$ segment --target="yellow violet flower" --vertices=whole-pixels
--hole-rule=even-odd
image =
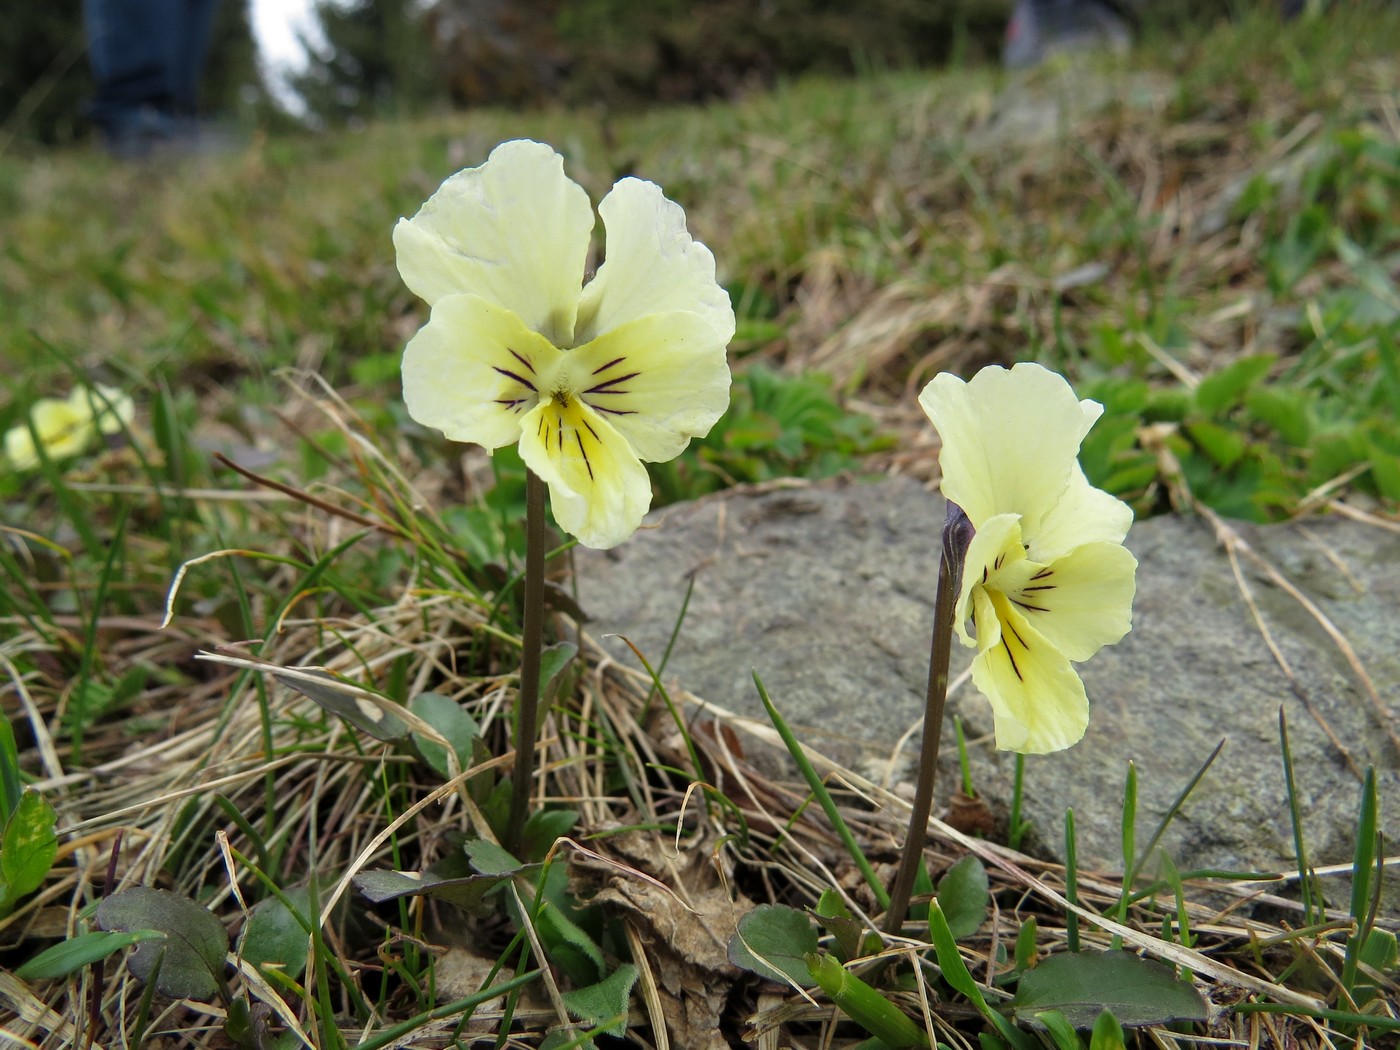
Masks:
[[[1088,725],[1088,703],[1083,684],[1072,666],[1122,638],[1130,628],[1137,559],[1121,544],[1134,517],[1128,505],[1089,484],[1076,460],[1081,442],[1104,409],[1093,400],[1078,400],[1063,377],[1034,364],[1021,363],[1010,370],[989,366],[968,382],[946,373],[936,376],[923,390],[919,401],[941,435],[942,493],[965,512],[976,532],[968,548],[954,619],[962,642],[979,650],[972,667],[973,684],[992,702],[997,747],[1029,754],[1065,749],[1080,740]]]
[[[130,397],[111,387],[99,385],[95,388],[76,387],[66,399],[40,398],[29,409],[34,432],[23,422],[7,431],[4,438],[5,456],[12,466],[22,470],[33,469],[41,463],[34,437],[36,433],[48,458],[54,460],[70,458],[84,450],[97,433],[115,433],[134,419],[134,406]]]
[[[584,285],[594,216],[586,191],[564,175],[562,158],[545,144],[521,140],[500,144],[483,165],[450,176],[412,219],[400,219],[394,231],[398,268],[407,286],[432,306],[430,319],[406,345],[402,367],[405,402],[411,417],[454,440],[478,443],[490,451],[518,441],[522,459],[548,486],[556,522],[587,547],[613,547],[633,533],[651,504],[651,486],[643,461],[667,461],[708,431],[728,406],[730,378],[725,351],[736,325],[728,294],[716,283],[714,257],[686,229],[684,212],[652,183],[629,177],[618,182],[598,205],[606,232],[606,258],[594,277]]]

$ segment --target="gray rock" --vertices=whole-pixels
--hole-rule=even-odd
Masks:
[[[1381,714],[1337,645],[1295,599],[1242,558],[1242,573],[1278,649],[1293,672],[1293,683],[1273,658],[1209,525],[1194,518],[1162,517],[1135,524],[1127,543],[1140,560],[1133,632],[1080,667],[1094,711],[1086,739],[1068,752],[1027,758],[1025,814],[1035,822],[1041,852],[1060,854],[1064,808],[1075,809],[1081,864],[1119,869],[1123,787],[1129,758],[1138,773],[1140,846],[1218,742],[1226,746],[1163,840],[1179,869],[1285,870],[1295,866],[1278,731],[1279,708],[1286,712],[1310,861],[1319,866],[1350,861],[1363,769],[1376,767],[1385,828],[1400,830],[1400,765],[1394,720]],[[880,779],[896,743],[921,717],[943,501],[910,480],[751,492],[740,490],[654,513],[645,529],[613,552],[579,551],[579,586],[592,633],[623,632],[654,662],[660,659],[693,574],[695,592],[665,676],[697,696],[743,714],[764,717],[750,673],[755,669],[805,744]],[[1400,534],[1349,520],[1326,519],[1302,525],[1236,526],[1252,546],[1311,599],[1347,638],[1385,706],[1394,706],[1400,690]],[[992,750],[990,709],[968,682],[949,701],[969,732],[976,788],[996,804],[1008,801],[1013,757]],[[955,748],[946,730],[939,799],[956,784]],[[916,734],[902,751],[896,777],[906,777],[918,744]],[[968,666],[971,651],[955,645],[954,674]],[[1342,884],[1331,882],[1328,902],[1345,907]],[[606,643],[624,660],[636,663],[616,641]]]

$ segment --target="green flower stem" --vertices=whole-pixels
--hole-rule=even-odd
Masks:
[[[515,852],[519,846],[525,822],[533,777],[544,626],[544,578],[546,543],[545,483],[532,471],[526,470],[526,547],[524,581],[521,670],[515,722],[515,762],[512,775],[512,793],[505,843],[508,850]]]
[[[891,901],[885,915],[885,933],[896,934],[902,927],[922,858],[928,820],[932,809],[934,787],[948,685],[955,608],[961,584],[963,562],[972,534],[972,528],[961,508],[949,501],[943,537],[935,606],[925,713],[915,797],[900,864],[890,895]]]

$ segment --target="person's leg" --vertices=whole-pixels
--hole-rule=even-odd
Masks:
[[[90,117],[107,135],[118,136],[131,130],[158,124],[161,117],[170,115],[173,103],[167,58],[173,48],[172,35],[177,31],[170,18],[173,0],[83,0],[89,57],[95,83],[95,94],[89,110]]]
[[[177,32],[173,50],[169,58],[170,84],[174,112],[178,116],[192,118],[196,115],[199,89],[203,74],[213,28],[220,0],[175,0],[178,8]]]
[[[99,129],[108,148],[119,156],[140,157],[159,147],[194,142],[197,96],[219,0],[83,0],[89,55],[95,83],[94,97],[87,113]]]

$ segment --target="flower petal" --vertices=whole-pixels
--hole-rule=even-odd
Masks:
[[[976,531],[965,555],[960,593],[955,609],[955,627],[965,645],[981,644],[981,630],[986,624],[995,624],[995,617],[989,620],[975,603],[974,596],[990,578],[992,573],[1013,560],[1025,559],[1025,551],[1022,544],[1019,514],[999,514],[987,520]],[[967,621],[976,611],[979,634],[976,642],[967,630]]]
[[[393,234],[399,271],[408,287],[431,305],[451,293],[472,293],[515,313],[525,325],[561,347],[570,347],[594,218],[586,192],[564,174],[562,158],[547,145],[520,139],[498,145],[483,165],[451,175],[411,219],[400,219]]]
[[[1105,645],[1117,642],[1130,630],[1137,560],[1126,548],[1116,543],[1097,542],[1077,546],[1072,552],[1047,566],[1028,559],[1008,565],[997,581],[998,586],[1029,624],[1072,661],[1085,661]]]
[[[42,398],[34,402],[30,411],[31,432],[30,426],[23,422],[7,431],[5,438],[6,457],[16,469],[31,469],[39,465],[40,458],[34,435],[50,460],[66,459],[80,453],[91,440],[95,432],[90,412],[84,407],[76,407],[72,398],[66,400]]]
[[[1034,363],[1019,363],[1010,370],[995,366],[984,368],[968,383],[946,372],[935,376],[920,395],[920,402],[943,440],[940,460],[943,494],[961,506],[977,529],[991,516],[1013,511],[1021,514],[1024,531],[1032,535],[1064,491],[1073,470],[1081,441],[1103,409],[1093,401],[1079,402],[1064,378]]]
[[[405,347],[402,366],[404,399],[410,416],[424,425],[436,428],[452,440],[477,443],[491,450],[515,442],[521,435],[521,421],[539,400],[540,392],[556,371],[561,352],[542,336],[528,329],[516,314],[474,295],[449,295],[435,303],[429,321]]]
[[[1133,522],[1134,514],[1127,504],[1106,492],[1092,486],[1076,462],[1067,486],[1056,504],[1039,522],[1034,532],[1026,529],[1026,542],[1031,559],[1048,564],[1081,544],[1094,542],[1121,543]]]
[[[625,437],[640,460],[665,462],[679,454],[693,437],[706,435],[728,406],[730,381],[725,342],[703,317],[695,313],[652,314],[610,330],[586,345],[565,355],[574,392]]]
[[[134,404],[130,396],[116,388],[98,383],[93,388],[77,387],[71,392],[68,401],[75,410],[88,413],[96,423],[100,431],[105,434],[116,434],[133,421],[135,412]]]
[[[735,319],[729,296],[716,282],[714,257],[707,247],[690,236],[682,207],[666,198],[656,184],[629,177],[618,182],[598,205],[606,230],[606,258],[593,280],[584,288],[579,308],[577,346],[627,323],[652,314],[682,311],[699,314],[713,327],[721,345],[727,344],[735,332]]]
[[[1068,748],[1081,739],[1088,725],[1089,707],[1083,684],[1067,657],[1024,620],[1003,595],[991,593],[986,601],[993,606],[1000,628],[996,641],[988,646],[981,645],[993,632],[983,632],[979,611],[979,654],[972,663],[973,684],[987,697],[993,709],[997,748],[1025,753],[1045,753]]]
[[[609,423],[576,397],[562,403],[553,399],[543,401],[524,418],[519,452],[527,466],[548,484],[556,523],[586,546],[601,549],[614,547],[633,533],[649,508],[652,494],[648,473],[625,440]]]

